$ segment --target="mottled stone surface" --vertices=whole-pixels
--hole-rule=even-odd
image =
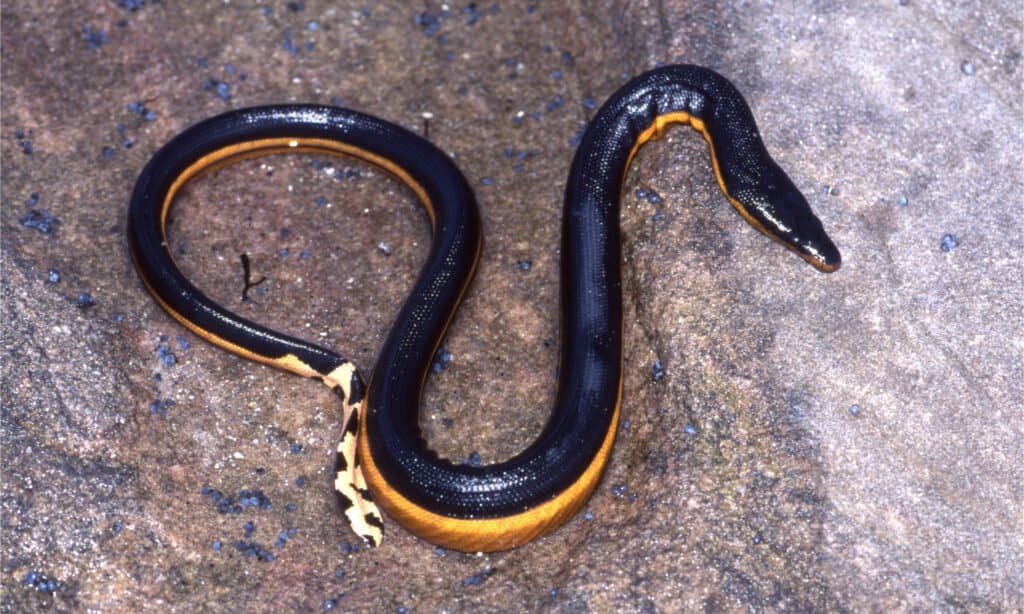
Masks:
[[[1022,127],[1020,6],[1014,2],[786,2],[484,2],[455,4],[388,2],[11,2],[2,8],[2,487],[2,609],[180,610],[511,611],[836,610],[1009,611],[1024,606],[1022,517]],[[389,522],[383,548],[354,551],[331,492],[332,453],[340,429],[338,401],[321,385],[244,361],[206,344],[168,318],[140,286],[124,244],[125,207],[134,179],[151,153],[185,126],[226,109],[288,100],[343,104],[421,130],[456,159],[478,193],[488,234],[479,276],[447,342],[452,365],[429,383],[422,425],[434,447],[451,458],[495,461],[517,452],[541,428],[552,398],[557,354],[557,252],[561,190],[580,126],[624,79],[659,62],[707,64],[730,76],[749,99],[770,149],[808,196],[845,256],[840,272],[823,276],[745,225],[717,193],[702,139],[682,128],[643,150],[629,175],[624,207],[627,312],[624,422],[609,472],[585,511],[555,533],[516,551],[486,556],[439,552]],[[408,190],[379,172],[345,160],[281,156],[243,162],[196,181],[174,207],[171,241],[183,269],[216,299],[255,319],[344,351],[367,371],[424,253],[429,226]],[[247,304],[240,301],[242,252],[266,281]]]

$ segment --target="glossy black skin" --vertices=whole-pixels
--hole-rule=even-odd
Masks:
[[[563,214],[561,260],[561,351],[557,397],[551,417],[539,437],[522,453],[503,463],[481,467],[456,465],[438,457],[423,443],[417,423],[420,386],[429,366],[429,355],[407,356],[399,350],[405,344],[419,342],[423,328],[410,329],[402,320],[409,311],[408,303],[382,351],[369,391],[368,429],[373,457],[385,478],[407,498],[437,513],[464,518],[500,517],[520,512],[552,498],[578,479],[594,457],[611,425],[618,400],[622,351],[622,312],[620,260],[619,199],[630,153],[641,134],[659,116],[682,110],[705,121],[728,191],[769,233],[808,259],[820,261],[825,268],[838,266],[840,255],[796,187],[767,154],[750,111],[741,95],[727,80],[709,69],[692,66],[669,66],[636,77],[612,96],[590,123],[575,156],[567,184]],[[409,300],[430,312],[429,301],[415,291]],[[453,286],[440,291],[443,296],[456,292]]]
[[[707,68],[670,65],[632,79],[605,104],[590,123],[574,158],[565,194],[562,247],[561,352],[557,397],[547,426],[525,451],[503,463],[481,467],[452,464],[427,448],[418,425],[420,393],[435,352],[472,276],[481,243],[479,215],[471,189],[447,156],[416,135],[381,120],[342,109],[300,106],[265,107],[228,113],[191,128],[159,151],[139,179],[129,212],[129,241],[138,269],[153,291],[180,313],[204,329],[265,356],[278,356],[291,352],[324,374],[343,359],[333,352],[265,329],[216,306],[177,271],[162,241],[158,212],[163,195],[177,174],[204,153],[232,143],[271,136],[316,137],[340,140],[379,154],[410,173],[428,192],[435,219],[430,254],[380,353],[366,396],[365,431],[374,461],[387,482],[409,500],[436,513],[462,518],[499,517],[519,513],[552,498],[576,481],[593,460],[612,424],[621,382],[622,332],[619,202],[624,175],[634,143],[658,116],[683,111],[704,121],[728,193],[762,229],[825,271],[839,267],[839,254],[795,186],[766,153],[747,105],[729,81]]]
[[[270,138],[315,138],[341,141],[393,161],[411,175],[425,190],[432,203],[437,225],[430,257],[421,275],[461,280],[466,285],[480,239],[479,215],[475,199],[464,177],[447,155],[414,133],[371,116],[340,108],[310,105],[281,105],[235,110],[201,122],[178,135],[156,153],[139,176],[130,201],[127,223],[128,245],[138,272],[153,293],[173,310],[202,329],[271,361],[291,353],[324,376],[344,361],[343,357],[330,350],[274,331],[235,314],[212,301],[180,273],[169,253],[160,219],[164,197],[176,178],[201,157],[235,144]],[[444,327],[436,318],[422,320],[422,326]],[[417,292],[429,285],[429,277],[421,277]],[[455,256],[456,263],[440,266],[445,256]],[[455,309],[449,296],[447,309]]]

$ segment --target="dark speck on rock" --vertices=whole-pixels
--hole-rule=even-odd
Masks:
[[[471,452],[468,456],[465,463],[466,465],[471,466],[477,467],[482,464],[482,460],[480,456],[477,452]]]
[[[190,344],[186,337],[180,334],[176,336],[176,340],[180,349],[183,350],[189,350]]]
[[[470,576],[462,580],[462,587],[480,585],[489,577],[494,573],[495,569],[494,568],[490,568],[479,573]]]
[[[693,424],[687,423],[684,427],[684,432],[689,435],[694,435],[698,432],[696,428]]]
[[[136,12],[144,8],[147,0],[117,0],[117,5],[121,8],[130,12]]]
[[[418,13],[415,18],[415,23],[422,28],[422,33],[426,36],[433,36],[440,29],[440,18],[445,15],[445,10],[436,15],[428,11],[423,11],[425,12]]]
[[[294,482],[295,486],[300,487],[304,486],[306,482],[306,478],[303,476],[298,476],[295,480]]]
[[[26,200],[26,205],[29,207],[34,207],[38,204],[40,197],[40,192],[31,192]]]
[[[274,560],[277,556],[258,543],[253,541],[237,540],[234,547],[247,557],[255,557],[262,561],[269,562]]]
[[[262,490],[243,490],[239,492],[239,502],[242,507],[254,507],[263,510],[271,510],[270,499],[264,494]]]
[[[581,122],[575,134],[570,138],[569,143],[570,146],[574,147],[580,144],[583,135],[585,131],[587,126],[587,122]]]
[[[520,270],[527,271],[531,269],[532,265],[532,261],[527,259],[516,259],[516,265]]]
[[[961,70],[963,74],[970,76],[975,74],[976,68],[974,64],[970,61],[964,61],[961,65]]]
[[[62,583],[55,579],[50,578],[41,572],[34,570],[30,570],[23,578],[21,583],[24,587],[34,589],[40,592],[54,593],[62,588]]]
[[[34,209],[22,216],[19,221],[23,227],[35,229],[45,234],[50,234],[60,223],[59,219],[54,216],[47,211]]]
[[[143,101],[136,101],[126,105],[129,111],[143,118],[146,122],[151,122],[155,120],[156,116],[154,112],[148,109]]]
[[[290,447],[290,452],[294,454],[297,454],[302,452],[303,446],[299,443],[295,442],[297,443],[292,443]]]
[[[304,2],[298,1],[287,2],[286,7],[288,11],[295,12],[299,12],[303,11],[305,7]]]
[[[96,302],[90,293],[84,291],[79,293],[76,299],[76,306],[84,309],[89,308],[95,306]]]
[[[275,547],[279,548],[283,548],[286,544],[288,540],[289,536],[288,531],[281,531],[275,541]]]
[[[169,408],[175,404],[175,400],[167,398],[169,399],[158,399],[151,402],[149,406],[149,411],[158,415],[166,417],[168,408]]]
[[[952,234],[947,233],[942,236],[940,244],[940,250],[943,252],[948,252],[956,248],[959,244],[959,240],[957,236]]]
[[[170,350],[169,346],[166,342],[162,342],[158,346],[157,353],[158,358],[164,366],[170,367],[175,365],[177,361],[175,354]]]
[[[453,358],[453,354],[443,347],[440,347],[435,355],[431,368],[434,373],[440,373],[448,368]]]
[[[269,510],[271,509],[269,497],[264,494],[262,490],[243,490],[239,492],[239,501],[243,507],[248,506],[254,506],[262,510]]]
[[[665,372],[660,359],[656,359],[652,366],[651,377],[652,381],[656,382],[661,380],[664,376]]]
[[[230,90],[230,85],[221,81],[213,79],[208,79],[203,85],[203,91],[213,91],[225,102],[230,101],[231,97]]]
[[[255,524],[251,521],[247,521],[243,526],[244,537],[250,537],[255,529]]]
[[[861,413],[861,409],[859,405],[860,404],[852,404],[849,408],[850,415],[857,416]]]
[[[108,42],[108,38],[104,31],[97,29],[90,25],[83,26],[83,36],[90,47],[95,49],[102,46]]]
[[[617,497],[621,497],[625,495],[628,489],[627,485],[623,484],[615,484],[617,485],[612,485],[611,490],[612,494]]]
[[[48,270],[47,282],[55,284],[59,283],[61,279],[61,275],[57,269],[52,268]]]
[[[219,514],[240,514],[245,507],[255,507],[266,510],[272,509],[271,501],[261,490],[250,491],[246,490],[239,491],[237,498],[225,495],[219,490],[208,487],[203,487],[200,492],[204,496],[208,496],[216,506]]]

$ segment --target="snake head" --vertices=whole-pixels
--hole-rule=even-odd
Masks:
[[[827,234],[805,198],[780,168],[776,168],[757,188],[740,191],[735,197],[737,207],[743,216],[765,234],[785,245],[815,267],[824,272],[833,272],[841,266],[841,254]]]
[[[788,188],[769,190],[767,199],[774,218],[784,222],[778,229],[779,239],[808,262],[823,272],[833,272],[841,266],[840,252],[825,231],[821,222],[814,214],[803,195],[791,183]]]

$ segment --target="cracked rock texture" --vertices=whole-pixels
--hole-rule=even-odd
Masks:
[[[1022,522],[1022,149],[1021,10],[1017,2],[546,2],[262,2],[10,1],[2,7],[2,445],[0,610],[354,611],[1020,610],[1024,605]],[[703,140],[682,127],[643,149],[629,174],[624,196],[626,328],[625,421],[605,480],[582,513],[554,534],[514,551],[484,556],[438,551],[389,521],[383,548],[356,548],[330,490],[340,407],[326,387],[228,355],[174,323],[145,292],[132,268],[124,239],[125,206],[136,175],[152,153],[182,128],[221,111],[249,105],[300,101],[347,105],[408,126],[452,154],[479,194],[487,241],[478,277],[446,343],[452,363],[428,382],[422,426],[432,446],[451,459],[501,460],[525,446],[543,425],[552,399],[557,361],[558,240],[562,186],[580,127],[623,80],[659,63],[703,63],[729,76],[748,97],[769,148],[806,194],[845,257],[841,271],[824,276],[745,225],[717,192]],[[196,180],[175,203],[169,239],[182,269],[214,298],[249,317],[343,351],[367,373],[430,240],[426,218],[407,189],[381,172],[344,159],[296,155],[247,160]],[[241,301],[243,252],[266,281]]]

